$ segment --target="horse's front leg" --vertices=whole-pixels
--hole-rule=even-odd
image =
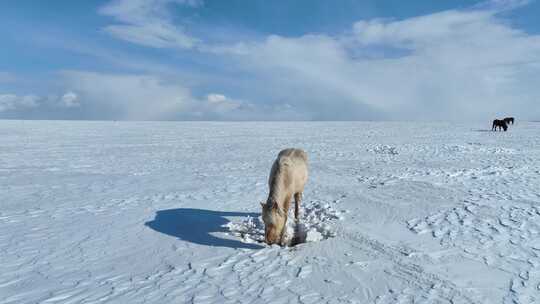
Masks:
[[[285,215],[285,223],[282,229],[280,237],[280,246],[285,246],[284,239],[286,233],[287,227],[288,215]]]
[[[302,198],[302,194],[303,193],[299,192],[294,195],[295,203],[295,218],[298,222],[299,218],[299,210]]]
[[[286,233],[288,220],[288,212],[290,207],[291,197],[292,196],[287,196],[284,202],[284,204],[283,208],[285,220],[284,223],[281,233],[280,242],[281,246],[283,246],[285,245],[283,241]]]

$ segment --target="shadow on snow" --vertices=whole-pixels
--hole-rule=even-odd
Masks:
[[[214,233],[227,232],[227,228],[222,226],[230,222],[226,217],[231,217],[240,216],[245,217],[247,216],[256,217],[260,215],[256,213],[227,212],[187,208],[177,208],[157,211],[154,220],[145,223],[145,225],[156,231],[172,236],[177,237],[182,240],[197,244],[209,246],[236,248],[258,249],[262,248],[260,245],[243,243],[237,240],[222,238],[213,235]]]

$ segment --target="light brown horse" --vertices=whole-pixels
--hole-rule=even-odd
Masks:
[[[308,176],[308,168],[307,155],[303,150],[297,149],[286,149],[281,151],[272,166],[268,182],[269,184],[269,194],[266,203],[261,202],[262,210],[262,218],[265,225],[265,242],[270,245],[275,244],[283,245],[283,238],[286,230],[286,226],[291,199],[294,197],[295,205],[295,219],[299,220],[299,210],[303,192]]]

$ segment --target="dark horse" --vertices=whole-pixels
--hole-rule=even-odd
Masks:
[[[506,121],[504,120],[495,119],[493,122],[492,127],[492,131],[496,131],[498,126],[499,130],[504,129],[506,132],[508,127]]]
[[[512,126],[514,123],[514,118],[512,117],[508,117],[504,118],[504,120],[508,126],[511,122]]]

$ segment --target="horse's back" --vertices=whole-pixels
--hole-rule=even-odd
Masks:
[[[307,153],[300,149],[292,148],[281,150],[273,166],[271,175],[277,173],[279,166],[279,171],[283,174],[287,174],[289,178],[287,179],[295,185],[296,191],[302,191],[305,184],[307,180],[308,174]]]
[[[285,159],[291,159],[297,161],[302,161],[306,163],[307,163],[307,153],[300,149],[294,148],[289,148],[287,149],[281,150],[278,155],[278,160]]]
[[[503,119],[506,123],[513,123],[514,121],[514,117],[507,117]]]

